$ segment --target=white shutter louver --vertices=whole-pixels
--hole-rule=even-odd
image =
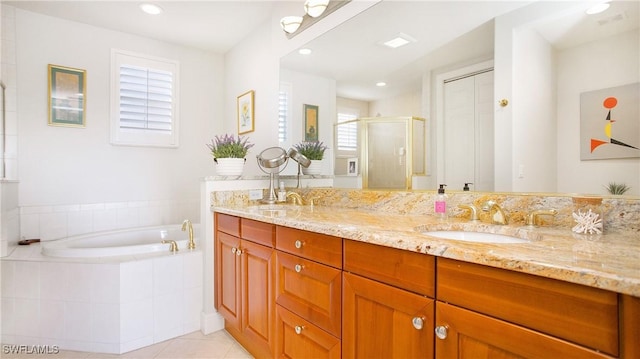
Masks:
[[[172,132],[172,95],[173,77],[170,72],[137,67],[129,65],[120,65],[120,128],[167,132]]]
[[[358,130],[356,121],[351,123],[345,124],[337,127],[337,146],[338,150],[345,151],[357,151],[357,146]],[[358,117],[357,116],[343,113],[338,113],[338,123],[354,120]]]

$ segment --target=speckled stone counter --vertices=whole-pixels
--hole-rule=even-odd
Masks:
[[[547,277],[640,297],[640,200],[615,198],[603,201],[608,213],[605,222],[605,235],[580,235],[571,232],[571,197],[471,193],[461,192],[449,197],[450,217],[446,220],[440,220],[433,216],[434,192],[400,192],[311,189],[300,192],[307,198],[314,197],[319,202],[315,206],[265,205],[249,200],[243,191],[211,192],[214,211],[289,227],[443,257]],[[419,232],[432,230],[461,230],[505,234],[527,239],[528,243],[492,244],[439,239]],[[492,225],[484,214],[479,224],[467,221],[468,213],[457,208],[457,204],[470,203],[478,204],[491,198],[500,203],[510,216],[510,225]],[[524,226],[524,217],[531,209],[554,208],[560,212],[553,218],[548,218],[538,227]]]

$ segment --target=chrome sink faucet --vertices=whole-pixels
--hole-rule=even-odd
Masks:
[[[536,226],[536,220],[538,216],[542,215],[546,215],[555,216],[558,212],[557,210],[553,209],[542,209],[538,210],[535,210],[530,212],[527,216],[525,222],[526,225],[532,227]]]
[[[185,232],[188,228],[189,241],[188,245],[188,249],[195,249],[195,244],[193,230],[192,222],[188,219],[187,219],[183,221],[181,230]]]
[[[489,200],[483,204],[482,209],[485,212],[489,212],[490,217],[493,224],[505,225],[508,224],[508,217],[504,210],[493,200]]]

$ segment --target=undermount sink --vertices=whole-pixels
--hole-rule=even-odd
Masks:
[[[512,243],[528,243],[529,241],[524,239],[507,235],[491,233],[467,231],[449,231],[444,230],[440,231],[421,231],[421,233],[427,235],[444,239],[480,243],[499,243],[503,244]]]
[[[262,205],[249,206],[245,208],[250,212],[255,212],[259,213],[263,215],[274,216],[283,216],[287,215],[287,212],[296,211],[300,211],[301,206],[285,204],[266,204]]]

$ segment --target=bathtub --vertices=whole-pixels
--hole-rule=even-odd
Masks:
[[[175,240],[180,251],[188,247],[188,231],[181,231],[181,225],[165,225],[163,226],[145,227],[87,234],[69,237],[62,239],[44,242],[41,250],[43,255],[53,257],[82,258],[89,258],[148,254],[162,252],[169,252],[170,244],[163,244],[162,240]],[[194,227],[194,238],[198,238],[198,227],[197,223]]]

